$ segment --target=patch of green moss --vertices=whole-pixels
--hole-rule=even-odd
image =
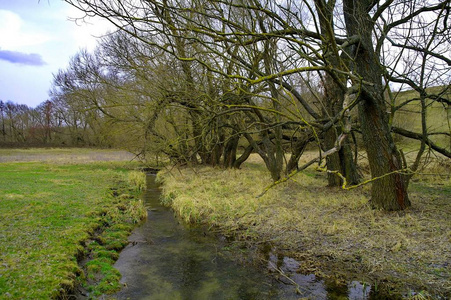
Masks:
[[[146,209],[142,206],[140,201],[132,200],[123,197],[115,196],[115,205],[102,212],[102,226],[93,239],[96,239],[87,246],[91,260],[85,265],[85,269],[87,280],[85,284],[86,289],[90,292],[90,297],[96,297],[100,295],[113,293],[117,291],[121,288],[120,279],[120,273],[112,266],[119,256],[118,251],[124,248],[128,243],[128,236],[135,225],[147,215]],[[122,184],[118,184],[116,190],[118,195],[122,195],[122,191],[127,187]]]
[[[107,258],[113,261],[117,260],[119,258],[119,254],[117,251],[107,250],[102,249],[97,251],[94,254],[94,258]]]
[[[88,274],[88,279],[94,283],[87,286],[87,290],[90,292],[90,296],[96,297],[104,294],[108,294],[113,293],[121,289],[120,279],[121,275],[118,270],[111,265],[115,262],[108,258],[103,257],[101,258],[94,259],[87,263],[86,267]]]

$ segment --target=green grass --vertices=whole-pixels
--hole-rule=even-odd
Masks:
[[[427,108],[426,112],[427,126],[428,133],[450,133],[451,129],[451,121],[450,123],[451,112],[450,108],[438,102],[427,100]],[[404,105],[401,109],[396,112],[394,120],[394,125],[414,132],[421,133],[421,106],[419,101],[417,100]],[[412,90],[409,90],[394,94],[396,106],[408,100],[417,98],[419,97],[418,93]],[[440,146],[449,148],[451,144],[451,140],[449,136],[443,135],[433,135],[429,138]],[[419,142],[411,139],[403,138],[398,136],[398,140],[403,142],[401,144],[407,144],[410,146],[419,144]],[[438,93],[444,89],[444,87],[434,87],[428,89],[429,93]],[[451,90],[447,90],[449,91],[443,96],[449,100],[451,99]]]
[[[143,215],[139,202],[125,197],[113,197],[118,194],[109,190],[121,181],[126,182],[128,171],[124,163],[97,163],[83,164],[26,162],[0,163],[0,296],[13,299],[47,299],[62,296],[77,283],[76,277],[83,278],[85,274],[78,264],[76,259],[86,254],[87,245],[94,234],[116,224],[130,224],[125,228],[130,231],[133,223],[138,221]],[[119,236],[103,235],[104,245],[116,244],[112,249],[118,250],[123,244],[127,234],[123,233]],[[132,194],[124,186],[120,192],[124,190]]]

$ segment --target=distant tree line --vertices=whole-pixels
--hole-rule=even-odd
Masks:
[[[65,106],[65,103],[52,99],[42,103],[35,108],[29,107],[23,104],[17,104],[11,101],[4,102],[0,99],[0,147],[23,146],[63,146],[82,147],[86,146],[97,147],[113,147],[115,139],[105,128],[107,126],[105,118],[103,118],[95,111],[88,112],[81,110],[75,110],[74,107]]]

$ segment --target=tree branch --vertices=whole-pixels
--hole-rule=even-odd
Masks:
[[[396,127],[392,127],[392,131],[397,134],[413,139],[419,140],[423,140],[423,136],[421,134],[410,131],[402,128]],[[427,138],[425,142],[426,144],[434,150],[444,155],[449,158],[451,158],[451,152],[444,148],[437,145],[428,138]]]

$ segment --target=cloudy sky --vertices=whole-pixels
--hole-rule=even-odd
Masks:
[[[70,21],[69,18],[78,17],[82,14],[61,0],[0,0],[0,100],[9,101],[34,107],[48,99],[48,92],[50,88],[54,73],[63,68],[67,67],[70,57],[76,54],[80,49],[85,48],[92,50],[96,44],[96,37],[100,36],[113,28],[106,21],[98,20],[92,20],[88,23]]]

